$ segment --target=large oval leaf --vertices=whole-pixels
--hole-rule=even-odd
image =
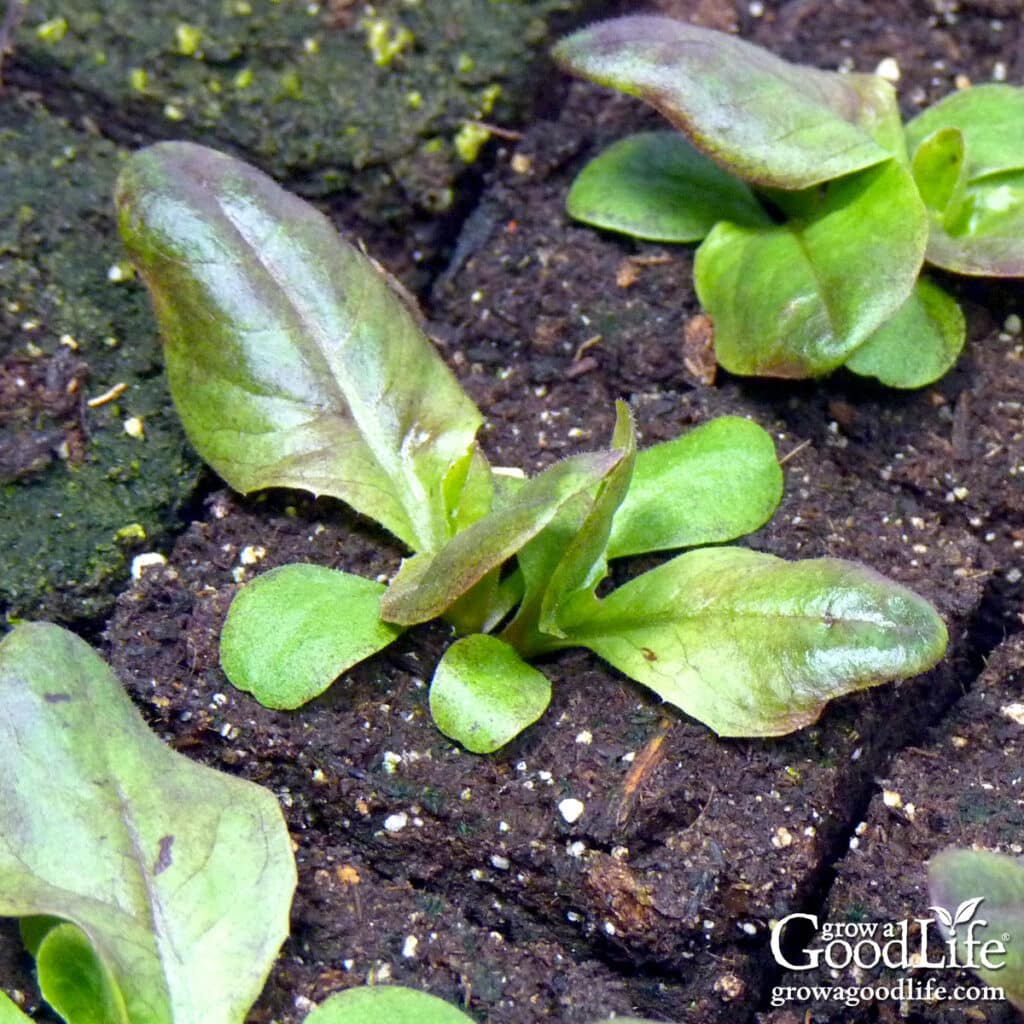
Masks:
[[[244,587],[232,602],[220,638],[220,664],[233,685],[252,694],[264,706],[279,709],[295,709],[322,693],[342,672],[387,646],[402,632],[402,628],[380,620],[380,601],[385,585],[359,576],[311,564],[295,563],[269,570]]]
[[[997,961],[1006,965],[989,971],[981,966],[978,946],[973,949],[973,962],[979,965],[977,972],[988,984],[1002,988],[1007,999],[1019,1009],[1024,1009],[1024,863],[1020,858],[994,852],[951,848],[940,853],[929,862],[929,888],[934,912],[942,920],[941,910],[957,922],[956,937],[959,961],[965,963],[972,951],[967,949],[965,940],[972,936],[981,942],[999,940],[1005,947],[1005,953],[992,953],[993,964]],[[969,928],[967,923],[973,919],[986,922],[986,927]]]
[[[783,494],[783,476],[771,436],[755,423],[738,417],[720,417],[673,440],[654,445],[638,453],[630,487],[616,513],[608,546],[608,557],[612,558],[648,552],[725,542],[755,531],[771,518]]]
[[[863,376],[874,377],[887,386],[906,389],[922,387],[939,379],[953,366],[962,350],[966,336],[965,318],[957,302],[935,283],[920,277],[911,296],[900,310],[859,348],[852,355],[845,364],[848,370]]]
[[[567,213],[579,221],[639,238],[668,242],[691,242],[701,240],[720,219],[750,226],[762,226],[772,223],[745,183],[720,168],[677,132],[663,131],[637,134],[618,141],[587,164],[573,183],[566,200]]]
[[[500,748],[541,717],[550,702],[551,687],[546,677],[523,660],[511,646],[495,637],[483,634],[473,634],[457,641],[448,648],[437,666],[430,687],[430,707],[434,722],[440,731],[474,753],[490,753]]]
[[[637,96],[651,104],[721,166],[751,183],[790,189],[805,188],[890,159],[890,153],[873,139],[877,123],[889,119],[896,105],[893,88],[877,76],[835,73],[791,64],[761,48],[730,35],[664,17],[634,16],[599,22],[564,39],[552,50],[556,63],[572,73]]]
[[[236,489],[246,492],[269,486],[296,487],[341,498],[418,550],[437,550],[449,534],[443,481],[451,466],[468,452],[482,417],[372,262],[339,238],[326,217],[252,167],[218,152],[188,143],[162,143],[136,153],[121,172],[116,195],[122,237],[151,294],[164,342],[170,388],[186,431],[202,457]]]
[[[474,1024],[473,1020],[450,1004],[431,994],[395,985],[353,988],[330,997],[307,1016],[302,1024]]]
[[[913,151],[928,137],[937,131],[950,128],[959,130],[965,139],[971,180],[1012,170],[1024,170],[1024,88],[1000,83],[989,83],[954,92],[929,108],[908,123],[905,129],[909,148]]]
[[[815,721],[828,701],[851,691],[925,671],[941,658],[948,638],[942,620],[927,601],[862,565],[833,558],[788,562],[770,555],[739,548],[704,548],[679,556],[620,587],[589,610],[587,618],[567,626],[568,643],[583,645],[723,736],[765,736],[785,734]]]
[[[802,216],[770,229],[752,229],[721,222],[706,238],[696,255],[695,282],[699,299],[714,321],[716,355],[722,366],[733,373],[798,378],[820,375],[840,366],[848,356],[901,307],[909,297],[922,263],[928,236],[928,218],[909,171],[896,160],[828,184],[823,194],[800,193]]]
[[[259,787],[192,762],[167,747],[151,733],[109,669],[83,641],[54,625],[37,624],[17,627],[0,645],[0,858],[0,915],[60,917],[82,930],[123,996],[129,1020],[154,1024],[240,1024],[259,993],[285,935],[296,873],[289,838],[276,798]]]

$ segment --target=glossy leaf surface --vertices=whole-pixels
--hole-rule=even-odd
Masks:
[[[907,142],[912,152],[929,136],[942,129],[952,128],[960,131],[965,139],[971,181],[1012,170],[1024,170],[1024,88],[1000,83],[989,83],[954,92],[924,111],[906,125]]]
[[[577,495],[597,486],[622,458],[620,452],[595,452],[568,458],[528,481],[491,513],[454,537],[436,556],[422,555],[406,560],[381,601],[381,614],[385,621],[406,625],[428,621],[441,615],[464,593],[517,552],[553,520],[563,506]]]
[[[220,638],[221,665],[233,685],[252,694],[265,707],[293,710],[317,696],[347,669],[389,645],[403,630],[380,619],[380,599],[385,585],[359,576],[309,564],[296,563],[269,570],[242,588],[232,602]]]
[[[668,242],[692,242],[701,240],[720,219],[750,226],[763,226],[772,223],[745,183],[720,168],[677,132],[663,131],[637,134],[618,141],[588,163],[574,181],[566,201],[567,212],[578,221],[639,238]]]
[[[962,204],[955,218],[948,218],[941,225],[933,221],[927,252],[927,261],[941,268],[966,275],[1000,277],[1024,277],[1024,171],[1012,171],[967,182]]]
[[[1019,858],[995,852],[961,849],[947,849],[931,859],[928,870],[930,898],[938,919],[942,920],[936,909],[944,909],[952,920],[958,918],[966,925],[964,919],[970,911],[970,919],[987,922],[986,927],[957,927],[958,959],[964,963],[968,956],[965,941],[971,933],[982,942],[996,939],[1004,942],[1005,954],[994,954],[1005,966],[997,970],[979,969],[976,973],[988,984],[1003,988],[1007,999],[1019,1009],[1024,1009],[1024,864]],[[984,899],[971,910],[970,902],[979,897]],[[979,951],[975,947],[973,960],[980,965]]]
[[[940,287],[926,278],[920,278],[910,298],[900,310],[859,348],[855,351],[845,365],[852,372],[865,376],[874,377],[887,386],[897,388],[919,388],[937,380],[953,366],[962,350],[966,336],[966,322],[958,303]]]
[[[82,930],[123,996],[129,1020],[158,1024],[240,1024],[259,993],[285,935],[296,874],[289,837],[275,797],[259,787],[192,762],[168,748],[151,733],[109,669],[83,641],[54,625],[20,625],[0,643],[0,862],[0,915],[41,915],[64,918]],[[54,931],[42,938],[41,952]]]
[[[789,732],[815,722],[827,701],[854,690],[922,672],[936,663],[946,649],[946,629],[934,609],[923,599],[860,564],[830,559],[789,562],[745,548],[703,548],[680,556],[632,580],[603,599],[585,620],[571,625],[567,642],[585,646],[723,736],[771,736]]]
[[[891,156],[873,137],[879,121],[889,119],[896,105],[892,87],[877,76],[834,73],[792,64],[734,36],[664,17],[632,16],[600,22],[564,38],[553,50],[555,61],[567,71],[636,96],[650,103],[718,164],[747,182],[787,189],[805,188],[886,161]]]
[[[466,456],[482,419],[420,329],[410,312],[369,259],[339,238],[325,216],[248,165],[202,146],[178,142],[158,144],[134,154],[121,172],[116,195],[121,233],[130,255],[150,291],[164,343],[169,384],[185,429],[200,454],[232,487],[244,492],[271,486],[293,487],[338,497],[380,523],[415,550],[437,551],[449,534],[443,481],[453,463]]]
[[[614,518],[607,555],[613,557],[724,542],[753,532],[770,519],[782,497],[783,477],[771,436],[754,422],[737,417],[719,417],[673,440],[651,446],[638,453],[630,487]]]
[[[525,662],[513,648],[498,638],[483,634],[474,634],[458,640],[447,649],[437,666],[430,688],[430,705],[433,721],[441,732],[474,753],[490,753],[498,749],[540,718],[550,702],[551,686],[545,676]]]
[[[733,373],[798,378],[817,376],[835,368],[902,306],[911,293],[921,265],[928,236],[928,219],[908,169],[896,160],[829,184],[822,193],[799,193],[804,215],[768,229],[749,229],[726,223],[718,224],[697,251],[694,279],[700,301],[714,321],[718,363]]]
[[[47,933],[36,954],[39,985],[44,998],[68,1024],[130,1024],[123,998],[109,971],[97,955],[83,932],[73,924],[60,924]]]

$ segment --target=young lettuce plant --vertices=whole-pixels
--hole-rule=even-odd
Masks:
[[[949,848],[930,860],[928,872],[930,896],[939,922],[948,939],[956,942],[959,962],[979,964],[976,973],[988,984],[1001,988],[1009,1001],[1019,1010],[1024,1010],[1024,865],[1020,858],[989,851]],[[987,928],[976,933],[975,939],[998,938],[1005,948],[1004,953],[986,958],[993,969],[988,969],[982,961],[977,948],[970,950],[967,945],[972,930],[965,925],[974,918],[986,920]]]
[[[232,603],[221,639],[221,662],[230,681],[273,708],[295,708],[320,693],[346,669],[389,644],[407,627],[441,617],[461,635],[442,656],[431,683],[430,706],[439,729],[474,752],[493,752],[537,719],[550,701],[550,682],[526,661],[573,645],[586,647],[722,735],[779,735],[813,722],[832,696],[922,671],[940,659],[947,641],[943,622],[926,601],[858,564],[828,558],[793,563],[740,547],[710,547],[754,530],[770,518],[781,496],[782,476],[769,435],[745,419],[722,417],[681,437],[637,453],[632,420],[621,402],[610,448],[567,458],[529,480],[494,474],[474,438],[482,418],[373,262],[339,238],[325,217],[253,168],[212,150],[186,143],[164,143],[139,152],[124,167],[117,188],[120,228],[129,254],[150,291],[164,341],[170,390],[187,431],[199,454],[237,491],[287,485],[337,497],[381,524],[413,551],[389,586],[321,566],[293,564],[270,571],[243,588]],[[695,547],[599,598],[596,593],[614,557]]]
[[[20,917],[23,941],[35,958],[42,997],[70,1024],[241,1024],[260,992],[279,947],[288,934],[288,917],[296,876],[289,836],[276,799],[262,788],[195,763],[164,745],[147,727],[110,670],[82,640],[55,625],[33,624],[16,627],[0,644],[0,915]],[[0,1024],[16,1024],[28,1018],[0,993]]]
[[[938,379],[954,364],[964,344],[965,320],[954,298],[920,271],[924,262],[959,274],[1024,277],[1024,88],[985,84],[951,95],[902,128],[893,87],[877,75],[841,74],[795,65],[733,36],[658,16],[630,16],[598,23],[564,39],[553,49],[556,62],[569,72],[644,99],[682,132],[646,132],[622,139],[584,167],[569,191],[567,212],[580,221],[647,240],[699,243],[694,267],[697,295],[714,322],[716,357],[733,374],[800,378],[820,376],[842,366],[896,388],[917,388]]]

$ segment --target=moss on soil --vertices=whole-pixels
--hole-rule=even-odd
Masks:
[[[389,0],[373,5],[355,0],[223,0],[199,5],[182,0],[42,0],[32,5],[19,39],[19,52],[37,66],[59,66],[78,88],[100,95],[121,111],[135,111],[154,135],[214,138],[240,148],[279,179],[301,179],[308,193],[357,192],[361,214],[373,221],[401,219],[411,206],[430,213],[445,212],[453,202],[456,177],[479,153],[482,135],[466,121],[485,118],[501,122],[511,117],[529,79],[532,54],[548,41],[547,20],[554,14],[582,8],[583,0]]]
[[[0,530],[0,604],[8,615],[78,619],[106,611],[133,555],[157,543],[195,484],[199,466],[188,451],[163,383],[159,346],[144,290],[135,282],[112,283],[107,272],[122,259],[109,198],[122,154],[112,144],[72,128],[22,100],[0,105],[0,142],[5,156],[0,166],[0,368],[8,390],[1,425],[15,444],[39,440],[39,459],[30,472],[8,473],[2,487]],[[50,403],[18,399],[34,377],[51,382]],[[91,409],[83,399],[99,396],[121,382],[128,385],[118,399]],[[84,398],[61,411],[58,400],[70,386]],[[125,429],[125,420],[141,418],[143,437],[132,437]],[[81,372],[65,373],[72,360]]]

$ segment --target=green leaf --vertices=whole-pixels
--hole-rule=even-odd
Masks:
[[[368,258],[339,238],[325,216],[247,164],[200,146],[174,141],[138,151],[122,169],[116,192],[121,234],[132,259],[149,288],[164,341],[169,385],[185,429],[202,457],[235,489],[245,492],[271,486],[294,487],[337,497],[379,522],[415,550],[433,551],[450,535],[443,483],[452,465],[466,455],[482,419],[418,326],[409,310]]]
[[[929,262],[944,269],[966,275],[1000,277],[1024,277],[1024,171],[1011,171],[967,182],[963,200],[955,218],[945,218],[943,224],[933,220],[926,256]]]
[[[385,621],[406,625],[428,621],[441,615],[482,578],[517,552],[552,520],[563,506],[577,495],[596,486],[622,458],[622,452],[595,452],[571,457],[545,471],[522,486],[495,510],[457,535],[436,555],[420,555],[404,561],[399,573],[382,598],[381,615]]]
[[[567,198],[567,212],[576,220],[639,238],[668,242],[691,242],[701,240],[720,219],[750,226],[763,226],[772,223],[745,183],[724,171],[676,132],[661,131],[637,134],[618,141],[588,163],[574,181]]]
[[[82,640],[54,625],[33,624],[16,627],[0,645],[0,855],[0,915],[62,917],[82,930],[123,996],[129,1020],[149,1024],[240,1024],[261,990],[273,959],[286,935],[295,871],[289,837],[276,799],[262,788],[194,763],[165,746],[149,730],[112,673]]]
[[[909,148],[914,152],[930,135],[943,129],[956,129],[964,136],[969,164],[969,178],[973,181],[987,176],[1024,168],[1024,88],[992,82],[952,93],[909,122],[905,129]]]
[[[310,564],[296,563],[269,570],[242,588],[232,602],[220,638],[221,666],[233,685],[252,694],[265,707],[292,710],[319,695],[347,669],[389,645],[403,630],[380,619],[380,599],[386,586],[363,577]]]
[[[720,364],[732,373],[798,378],[816,376],[836,368],[907,301],[920,269],[928,236],[928,218],[908,169],[896,160],[828,184],[822,192],[800,194],[809,214],[769,229],[751,229],[721,222],[696,251],[695,282],[699,299],[714,321],[716,354]]]
[[[910,122],[906,128],[907,140],[914,149],[914,173],[926,201],[942,198],[955,172],[958,176],[946,206],[932,201],[931,233],[927,251],[928,262],[948,270],[967,275],[1006,277],[1024,276],[1024,88],[990,83],[954,93]]]
[[[940,287],[926,278],[920,278],[910,298],[898,312],[857,350],[845,364],[848,369],[863,376],[875,377],[889,387],[909,389],[922,387],[940,378],[953,366],[962,350],[966,336],[966,322],[958,303]]]
[[[720,417],[678,438],[649,447],[639,452],[629,489],[615,516],[608,547],[609,558],[723,542],[751,533],[770,519],[782,498],[783,477],[771,436],[756,423],[737,417]]]
[[[476,1024],[472,1019],[448,1003],[427,993],[395,985],[353,988],[330,997],[305,1017],[304,1024]]]
[[[567,503],[544,529],[518,552],[517,559],[524,585],[523,599],[515,617],[502,633],[503,638],[525,656],[532,657],[550,648],[551,637],[564,636],[557,618],[574,599],[587,599],[607,573],[606,551],[613,517],[629,486],[636,457],[635,430],[626,403],[617,401],[612,447],[622,453],[622,458],[601,483],[595,495],[585,491]]]
[[[925,139],[913,153],[912,172],[922,198],[931,216],[937,220],[940,228],[945,228],[960,216],[965,198],[967,182],[966,150],[962,133],[956,128],[945,128],[937,131]]]
[[[2,991],[0,991],[0,1024],[31,1024],[31,1019]]]
[[[37,952],[37,968],[40,990],[45,1000],[70,1024],[130,1024],[123,998],[107,967],[97,955],[85,934],[73,924],[60,924],[47,933]]]
[[[792,562],[742,548],[703,548],[682,555],[630,581],[599,602],[588,618],[571,625],[566,643],[583,645],[723,736],[767,736],[784,734],[814,722],[828,700],[852,691],[925,671],[941,658],[947,642],[946,628],[933,608],[919,596],[863,566],[830,558]]]
[[[434,722],[440,731],[475,754],[491,753],[504,745],[540,718],[550,702],[551,688],[545,676],[522,660],[513,648],[498,638],[483,634],[475,634],[458,640],[448,648],[437,666],[430,688],[430,707]]]
[[[965,941],[971,932],[980,941],[1000,940],[1005,947],[1005,953],[991,953],[993,965],[998,960],[1006,965],[989,971],[982,966],[978,948],[973,950],[973,962],[980,967],[976,972],[986,983],[1002,988],[1007,999],[1019,1009],[1024,1009],[1024,865],[1019,858],[993,852],[951,848],[940,853],[929,862],[929,887],[931,901],[954,918],[963,917],[956,930],[959,963],[967,963],[968,953]],[[979,921],[979,927],[970,930],[966,924],[971,920]],[[970,913],[971,905],[979,896],[984,900]],[[980,927],[980,921],[986,922],[986,927]]]
[[[788,189],[802,189],[885,161],[891,156],[873,137],[878,122],[889,119],[896,104],[893,88],[877,76],[833,73],[789,63],[742,39],[664,17],[634,16],[600,22],[564,38],[553,50],[554,59],[566,71],[636,96],[651,104],[718,164],[748,182]]]

